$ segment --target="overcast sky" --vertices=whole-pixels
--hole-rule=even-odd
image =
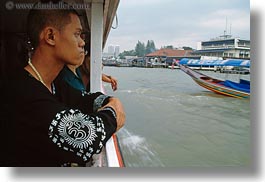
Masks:
[[[242,39],[250,39],[250,4],[249,0],[120,0],[120,2],[117,13],[118,17],[118,28],[111,30],[104,50],[111,44],[116,45],[120,45],[120,51],[129,50],[134,49],[138,40],[146,44],[148,40],[152,40],[155,42],[156,48],[160,48],[161,46],[172,45],[176,47],[188,46],[196,49],[197,45],[197,42],[203,41],[223,35],[227,26],[227,33],[231,33],[234,37],[239,37]],[[113,26],[116,26],[116,21],[114,19]]]

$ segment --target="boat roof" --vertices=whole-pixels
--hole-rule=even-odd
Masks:
[[[246,67],[250,67],[251,62],[250,61],[250,60],[239,59],[235,59],[217,60],[208,60],[194,59],[184,58],[180,60],[179,63],[180,64],[191,66],[231,66]]]

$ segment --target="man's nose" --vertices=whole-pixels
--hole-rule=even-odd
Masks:
[[[82,38],[80,42],[79,41],[79,46],[82,47],[84,47],[86,43],[85,42]]]

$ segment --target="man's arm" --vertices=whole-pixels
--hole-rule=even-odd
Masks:
[[[112,87],[113,91],[117,90],[118,83],[117,79],[111,76],[105,75],[107,74],[102,74],[102,81],[110,83]]]
[[[114,110],[110,107],[101,110],[101,111],[88,115],[83,113],[79,110],[69,109],[63,110],[57,113],[52,121],[51,121],[48,134],[51,141],[57,146],[63,150],[69,152],[73,153],[84,161],[88,161],[94,153],[99,153],[107,141],[116,130],[117,126],[116,119],[116,114]],[[61,152],[58,150],[59,154]]]
[[[122,104],[119,99],[115,98],[111,97],[113,98],[109,98],[109,102],[101,108],[100,107],[99,111],[102,110],[103,110],[110,107],[111,108],[115,111],[116,115],[117,127],[116,131],[117,131],[125,124],[125,120],[126,118],[124,109]]]

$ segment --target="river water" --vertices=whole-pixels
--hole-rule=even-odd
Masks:
[[[189,167],[193,166],[204,167],[227,166],[248,166],[250,163],[250,99],[240,99],[219,95],[205,89],[196,84],[191,78],[179,69],[151,68],[119,67],[104,67],[103,72],[118,79],[118,90],[113,92],[109,84],[104,83],[107,93],[120,98],[125,108],[126,114],[126,124],[117,134],[119,138],[120,144],[126,167]],[[240,78],[250,80],[250,75],[244,75],[226,74],[209,71],[203,72],[210,76],[221,79],[228,79],[236,81]]]

